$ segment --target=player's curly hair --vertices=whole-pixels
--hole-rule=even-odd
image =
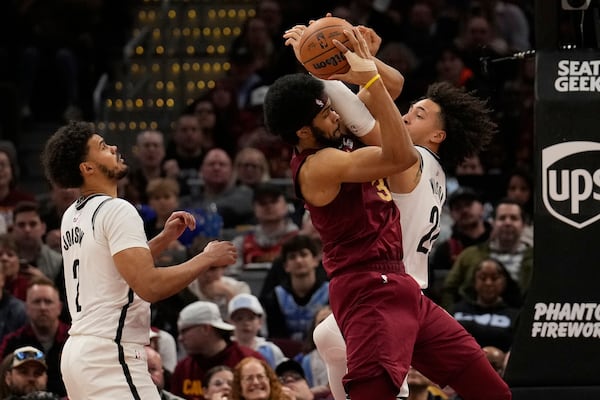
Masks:
[[[479,98],[472,92],[466,92],[463,88],[458,88],[447,82],[439,82],[429,86],[425,97],[431,100],[440,106],[443,126],[446,136],[439,149],[439,155],[443,166],[446,171],[453,171],[455,167],[467,158],[482,152],[491,141],[497,130],[497,125],[492,119],[492,110],[488,107],[487,102]]]
[[[324,85],[321,81],[306,73],[297,73],[283,76],[275,81],[269,88],[263,104],[266,128],[272,133],[279,136],[287,143],[295,146],[298,142],[296,131],[304,126],[310,125],[319,110],[315,105],[315,99],[323,97]]]
[[[49,181],[62,188],[79,188],[83,183],[83,178],[79,169],[79,164],[83,162],[88,153],[88,141],[96,132],[94,125],[92,123],[79,121],[72,121],[58,129],[47,141],[41,156],[42,164],[44,168],[46,176]]]

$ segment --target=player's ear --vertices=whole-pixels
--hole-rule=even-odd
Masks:
[[[83,162],[79,164],[79,169],[82,176],[88,174],[90,174],[93,170],[93,166],[88,162]]]
[[[309,137],[311,134],[312,136],[312,131],[309,126],[303,126],[303,127],[296,131],[298,138],[303,139]]]
[[[439,144],[445,140],[446,136],[446,132],[443,130],[437,130],[432,137],[431,141],[432,140],[435,143]]]

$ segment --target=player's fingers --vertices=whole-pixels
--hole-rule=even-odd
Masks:
[[[351,51],[345,45],[336,39],[333,39],[332,42],[338,49],[344,53]]]

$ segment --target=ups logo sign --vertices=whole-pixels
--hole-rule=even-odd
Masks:
[[[550,214],[563,222],[580,229],[592,224],[600,219],[600,142],[576,141],[562,143],[550,146],[542,150],[542,192],[544,205]]]

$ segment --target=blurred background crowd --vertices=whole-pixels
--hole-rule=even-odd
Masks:
[[[320,263],[320,242],[301,204],[293,196],[289,169],[290,149],[263,128],[262,102],[270,84],[281,75],[303,70],[281,36],[286,29],[330,13],[373,29],[383,38],[377,57],[402,72],[406,81],[397,105],[403,113],[433,82],[447,81],[487,99],[500,129],[486,152],[463,162],[455,171],[448,171],[448,198],[437,243],[430,259],[430,287],[426,293],[458,319],[488,351],[501,374],[503,355],[510,350],[514,325],[533,267],[532,179],[534,58],[530,56],[534,41],[533,0],[339,0],[335,1],[233,0],[9,0],[0,4],[0,265],[0,316],[0,355],[9,357],[20,345],[35,345],[46,353],[49,391],[65,396],[56,362],[70,322],[61,302],[64,291],[59,228],[61,214],[79,193],[50,186],[43,178],[38,155],[45,139],[69,119],[91,120],[125,156],[131,172],[122,182],[120,194],[139,209],[149,239],[159,233],[172,210],[185,209],[195,214],[198,222],[155,261],[160,267],[179,262],[200,251],[213,238],[233,240],[239,251],[239,263],[225,268],[212,268],[179,294],[152,306],[153,344],[163,358],[165,374],[164,387],[187,399],[200,399],[209,387],[203,373],[220,363],[215,351],[233,342],[255,349],[273,369],[288,357],[296,360],[302,368],[287,381],[305,380],[316,398],[327,398],[327,379],[311,338],[311,329],[328,314],[327,279]],[[565,44],[578,33],[567,20],[559,27]],[[191,332],[198,325],[213,327],[214,332]],[[236,330],[223,329],[218,320],[231,322]],[[193,318],[181,311],[193,305]],[[241,294],[240,306],[232,301]],[[216,304],[216,315],[207,303]]]

